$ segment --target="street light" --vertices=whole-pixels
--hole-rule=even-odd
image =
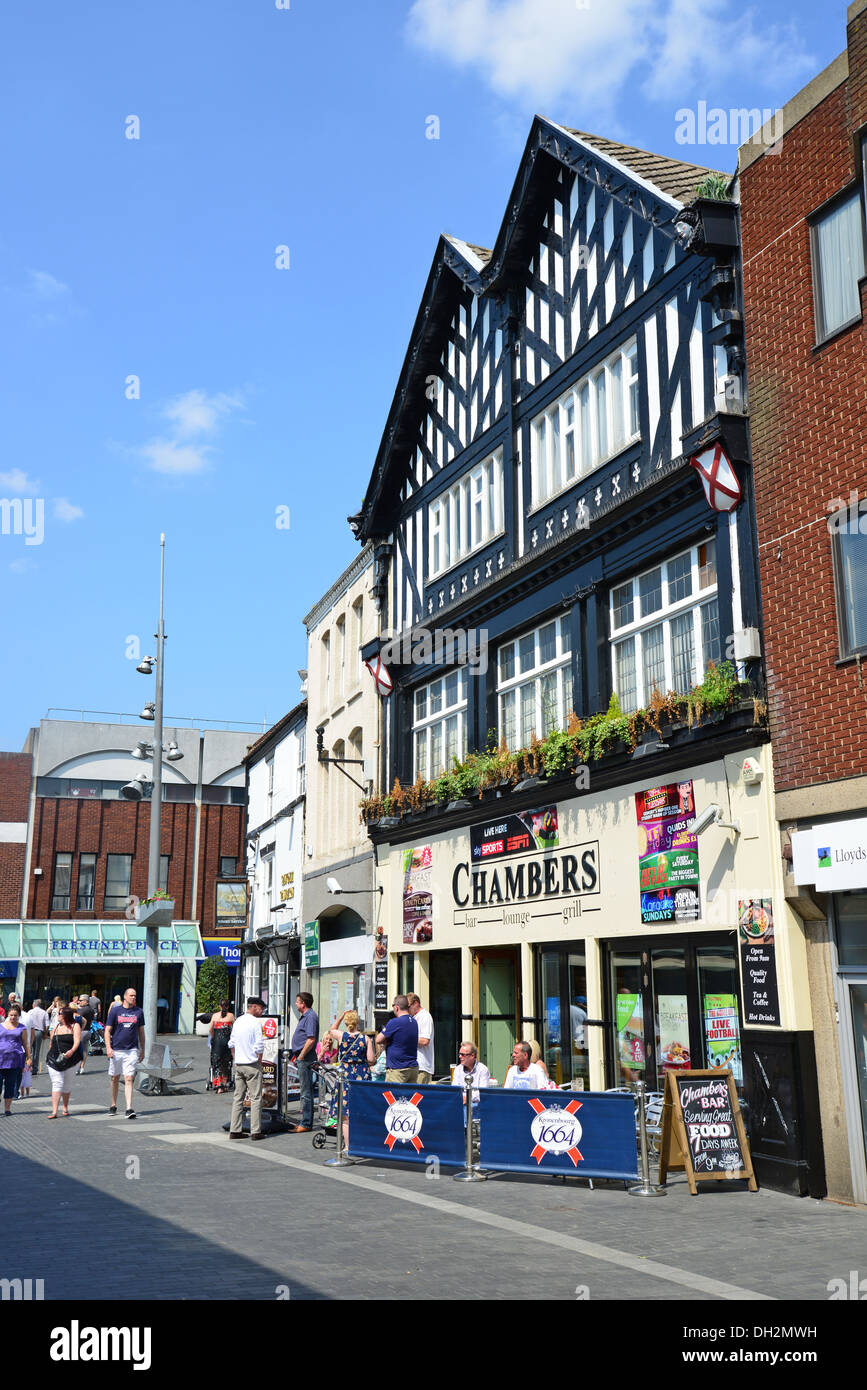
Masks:
[[[121,794],[125,799],[133,801],[138,801],[142,799],[145,793],[145,788],[151,784],[151,779],[147,774],[143,773],[135,777],[132,781],[121,788]]]

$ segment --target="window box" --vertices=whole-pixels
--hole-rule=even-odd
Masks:
[[[697,198],[690,205],[690,210],[694,210],[697,214],[706,247],[716,249],[727,249],[736,248],[738,244],[738,206],[732,202],[708,198]]]
[[[175,905],[175,899],[158,899],[150,903],[138,902],[135,919],[137,925],[148,927],[157,927],[170,925],[173,921]]]

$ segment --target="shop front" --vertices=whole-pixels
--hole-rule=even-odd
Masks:
[[[406,839],[412,828],[404,821],[401,843],[379,843],[379,871],[389,938],[389,993],[414,988],[434,1017],[437,1072],[458,1060],[454,1041],[471,1036],[495,1079],[502,1085],[516,1039],[536,1040],[552,1081],[595,1091],[644,1081],[649,1090],[662,1090],[668,1070],[730,1069],[739,1091],[751,1102],[756,1055],[796,1036],[808,1088],[812,1029],[802,926],[786,908],[767,778],[742,778],[742,752],[685,769],[663,785],[636,782],[578,796],[571,782],[556,799],[552,784],[480,803],[476,816],[449,831]],[[767,1110],[777,1107],[790,1131],[805,1127],[798,1087],[790,1074],[785,1043],[783,1064],[771,1070]],[[746,750],[756,767],[768,766],[766,747]]]
[[[11,958],[10,942],[14,936],[18,965],[15,988],[27,1002],[35,996],[50,1000],[56,995],[66,999],[84,992],[96,992],[105,1007],[128,987],[136,988],[142,998],[144,971],[145,929],[129,921],[83,921],[63,921],[0,923],[0,943]],[[192,1033],[195,1019],[195,986],[197,962],[204,954],[196,922],[176,922],[159,930],[158,999],[165,1001],[159,1007],[159,1031],[169,1033]]]

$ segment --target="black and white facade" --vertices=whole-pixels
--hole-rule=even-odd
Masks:
[[[606,708],[614,691],[625,711],[646,705],[653,689],[687,691],[701,681],[709,662],[737,656],[740,676],[760,695],[759,607],[739,325],[736,250],[697,254],[684,213],[706,171],[535,118],[494,250],[441,236],[362,510],[350,523],[376,556],[381,646],[416,629],[462,631],[485,639],[485,658],[475,668],[392,661],[382,754],[382,787],[432,778],[497,735],[513,749]],[[749,1039],[742,1015],[736,941],[739,898],[771,897],[782,905],[767,785],[747,788],[737,776],[746,754],[764,768],[766,736],[743,707],[720,720],[591,765],[588,787],[578,789],[573,775],[525,790],[489,792],[475,804],[403,816],[398,827],[373,826],[394,986],[416,988],[438,1024],[437,1070],[456,1060],[455,1041],[473,1035],[498,1080],[515,1036],[538,1038],[553,1076],[598,1088],[627,1075],[617,997],[634,996],[642,1074],[655,1086],[663,1080],[660,1014],[680,1013],[683,1046],[696,1066],[706,1065],[708,999],[736,998],[737,1065],[750,1091]],[[747,827],[734,848],[716,828],[701,839],[701,911],[688,926],[641,925],[635,793],[689,780],[697,802],[741,807]],[[556,872],[544,865],[538,894],[511,877],[512,897],[475,858],[482,823],[555,806],[561,847],[593,848],[585,883],[564,860]],[[690,457],[720,442],[737,476],[742,501],[730,513],[711,510]],[[433,925],[414,940],[405,915],[407,849],[428,849]],[[783,1026],[800,1028],[799,950],[780,922],[778,955]],[[579,1027],[581,1011],[605,1025]]]

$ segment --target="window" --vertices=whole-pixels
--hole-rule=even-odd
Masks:
[[[354,661],[354,681],[357,685],[362,681],[363,665],[361,654],[361,648],[363,644],[363,598],[359,597],[352,605],[353,615],[353,639],[355,656]]]
[[[107,859],[107,869],[104,902],[104,911],[122,911],[127,905],[130,895],[130,883],[132,855],[116,855],[108,854]]]
[[[96,854],[89,853],[79,855],[78,879],[76,901],[77,909],[84,911],[92,911],[94,907],[94,897],[96,862],[97,858]]]
[[[345,661],[346,641],[345,634],[346,630],[345,617],[341,616],[336,622],[336,639],[337,643],[336,656],[336,680],[337,686],[336,695],[338,699],[342,699],[345,693]]]
[[[322,639],[322,666],[321,673],[323,697],[326,709],[330,707],[331,695],[331,663],[330,634],[326,633]]]
[[[274,790],[274,758],[273,756],[266,761],[267,783],[267,793],[269,801],[269,807],[273,798]]]
[[[534,733],[541,739],[553,730],[565,727],[573,707],[571,649],[566,618],[555,618],[526,634],[501,646],[498,653],[498,683],[499,734],[511,749],[528,746]]]
[[[469,472],[429,506],[429,574],[433,577],[447,570],[503,531],[503,451],[499,451]]]
[[[709,540],[613,588],[610,597],[613,687],[625,712],[647,705],[655,687],[662,693],[672,690],[686,694],[703,676],[709,662],[721,660],[715,553],[715,541]]]
[[[52,910],[61,910],[68,911],[70,907],[70,892],[72,857],[72,853],[60,853],[55,855],[54,868],[54,878],[51,905]]]
[[[234,876],[237,872],[237,857],[225,856],[220,856],[220,877],[229,877]]]
[[[306,792],[306,730],[302,730],[298,736],[298,777],[297,796],[303,796]]]
[[[847,523],[846,509],[831,520],[833,528],[836,524],[839,529],[832,529],[832,542],[838,622],[840,658],[844,659],[867,650],[867,537],[858,531],[856,522],[852,528]]]
[[[170,856],[166,855],[160,855],[159,890],[164,893],[168,893],[168,879]]]
[[[414,775],[431,780],[452,768],[454,758],[462,759],[466,751],[467,672],[464,667],[416,689],[413,694],[413,723]]]
[[[811,224],[811,242],[813,273],[816,341],[821,342],[848,324],[858,320],[861,314],[858,281],[865,274],[863,217],[860,194],[856,192],[835,204],[831,210],[817,217]]]
[[[532,506],[538,506],[573,484],[639,436],[639,408],[636,342],[634,338],[591,374],[572,385],[562,397],[533,421],[531,433]]]

